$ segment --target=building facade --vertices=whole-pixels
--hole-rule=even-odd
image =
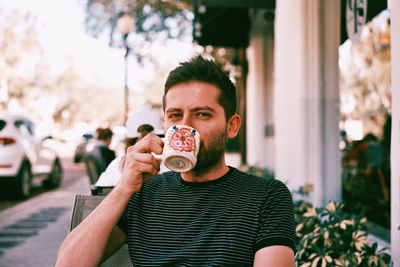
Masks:
[[[400,1],[392,0],[305,0],[301,1],[285,0],[194,0],[195,15],[194,38],[202,45],[233,47],[246,51],[246,60],[242,68],[244,72],[239,88],[240,114],[244,116],[245,132],[240,134],[245,145],[241,147],[242,161],[246,164],[265,168],[273,172],[277,178],[285,182],[293,190],[310,183],[314,189],[308,199],[316,206],[323,206],[330,200],[341,200],[342,194],[341,160],[339,120],[340,116],[339,69],[339,46],[348,36],[352,39],[365,23],[385,8],[389,9],[391,20],[390,26],[392,111],[390,175],[391,192],[390,207],[390,246],[394,266],[400,266],[400,100]]]
[[[291,189],[295,189],[306,184],[312,184],[314,188],[309,200],[316,206],[322,206],[330,200],[341,200],[341,174],[339,140],[339,85],[338,50],[341,40],[341,1],[308,0],[304,1],[277,0],[273,20],[268,10],[259,9],[253,13],[252,20],[251,36],[247,52],[248,65],[247,88],[247,126],[247,164],[260,166],[272,170],[276,177],[286,182]],[[399,124],[400,104],[400,34],[400,1],[393,1],[388,3],[391,14],[392,92],[391,188],[391,221],[390,238],[391,250],[394,266],[400,266],[400,182],[400,128]]]

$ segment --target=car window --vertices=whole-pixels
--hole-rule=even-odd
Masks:
[[[35,135],[35,127],[33,123],[34,122],[28,121],[26,121],[26,123],[28,130],[31,135]]]
[[[0,131],[6,126],[6,122],[4,120],[0,120]]]
[[[22,135],[27,136],[31,136],[33,135],[32,128],[30,127],[28,122],[23,120],[16,120],[14,124]]]

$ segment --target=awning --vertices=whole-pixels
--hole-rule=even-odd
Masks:
[[[193,38],[201,45],[209,45],[221,47],[227,47],[244,48],[248,46],[249,42],[249,33],[250,27],[249,8],[258,8],[275,10],[275,0],[194,0],[194,12],[195,16],[193,28]]]
[[[195,0],[194,2],[198,4],[202,4],[208,7],[223,7],[228,8],[226,7],[247,8],[271,8],[275,9],[275,0]]]

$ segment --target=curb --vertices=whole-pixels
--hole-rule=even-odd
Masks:
[[[64,188],[59,189],[44,193],[40,195],[4,210],[0,212],[0,228],[11,224],[26,217],[30,214],[34,213],[41,209],[45,208],[54,207],[64,207],[70,210],[72,209],[74,198],[76,194],[90,194],[90,187],[88,183],[88,179],[83,175],[82,179],[77,179],[77,181]]]

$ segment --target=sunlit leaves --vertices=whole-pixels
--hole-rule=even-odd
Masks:
[[[315,208],[309,208],[307,212],[302,215],[305,217],[313,217],[317,216],[317,213]]]
[[[192,16],[190,11],[192,7],[190,0],[173,1],[159,0],[140,0],[136,1],[122,0],[88,0],[86,6],[86,15],[85,24],[87,32],[94,36],[98,36],[103,33],[110,34],[110,46],[122,46],[120,35],[116,27],[116,23],[121,14],[129,14],[135,21],[135,26],[134,35],[142,36],[141,40],[148,41],[164,41],[169,38],[180,39],[191,38],[191,22]],[[135,46],[132,40],[131,46]]]
[[[325,207],[317,208],[314,207],[303,200],[299,200],[295,202],[295,212],[297,223],[296,231],[297,245],[296,261],[298,266],[308,267],[337,266],[387,266],[390,261],[390,256],[383,250],[377,250],[377,243],[372,243],[368,238],[368,230],[366,226],[366,219],[345,213],[343,203],[331,201]]]
[[[391,92],[390,88],[391,82],[391,60],[390,45],[383,43],[390,39],[390,25],[388,20],[389,14],[385,11],[365,27],[360,42],[356,44],[346,43],[340,48],[340,59],[339,63],[340,71],[341,110],[342,120],[362,120],[365,132],[373,132],[379,135],[382,133],[376,130],[381,129],[385,121],[385,115],[391,112]],[[380,37],[385,35],[385,39]]]
[[[36,29],[37,27],[36,18],[29,14],[23,14],[13,11],[4,10],[0,9],[0,65],[2,70],[0,74],[0,79],[7,79],[4,72],[7,72],[9,76],[21,74],[24,68],[30,67],[32,71],[40,60],[41,54],[41,48],[39,43]]]
[[[38,78],[46,67],[43,63],[43,59],[42,48],[39,41],[37,18],[28,13],[21,13],[14,10],[4,9],[0,9],[0,86],[6,86],[8,89],[8,95],[9,99],[20,99],[25,98],[29,89],[33,89],[41,85]]]

